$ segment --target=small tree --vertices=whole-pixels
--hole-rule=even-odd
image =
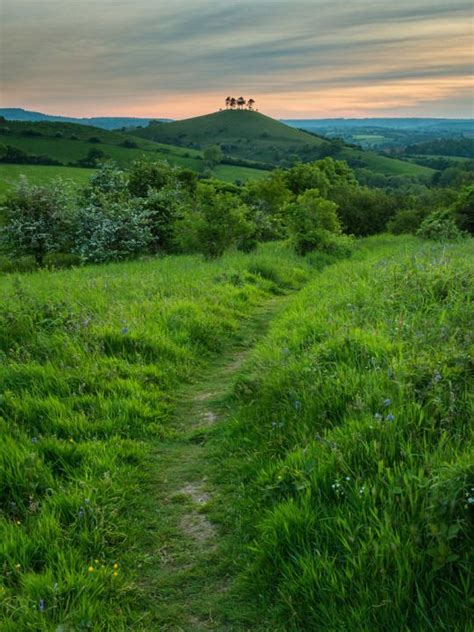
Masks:
[[[173,169],[167,162],[161,161],[152,161],[146,158],[142,158],[134,162],[129,172],[128,183],[130,194],[136,197],[146,197],[150,190],[155,191],[159,191],[169,183],[173,175]]]
[[[68,186],[61,180],[54,181],[50,186],[40,186],[30,185],[25,177],[22,177],[18,186],[7,198],[1,210],[4,220],[4,224],[0,229],[0,240],[3,247],[8,254],[14,256],[33,256],[38,266],[43,266],[45,256],[51,252],[68,251],[70,242],[73,223],[73,210]]]
[[[337,214],[337,204],[323,198],[318,190],[312,189],[302,194],[292,203],[287,206],[288,220],[290,231],[295,248],[298,253],[303,255],[313,250],[320,249],[325,250],[327,245],[331,240],[331,236],[340,234],[341,226]]]
[[[96,168],[97,166],[107,158],[105,153],[101,149],[95,148],[91,148],[85,157],[77,161],[80,166]]]
[[[245,242],[254,234],[255,226],[249,219],[250,209],[242,203],[239,198],[230,193],[217,193],[213,186],[199,185],[192,209],[187,209],[176,225],[176,241],[183,252],[201,252],[208,259],[220,257],[226,249],[235,244]]]
[[[223,155],[222,151],[220,147],[216,145],[212,145],[205,148],[203,153],[204,159],[207,164],[211,168],[218,164],[222,161]]]
[[[286,206],[291,200],[293,196],[286,184],[285,175],[283,171],[277,169],[271,172],[266,178],[248,183],[247,188],[244,194],[244,199],[254,212],[254,216],[257,227],[257,235],[259,240],[265,241],[281,238],[285,236],[285,210]]]

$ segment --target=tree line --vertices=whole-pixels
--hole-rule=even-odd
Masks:
[[[419,233],[430,238],[451,239],[461,237],[463,231],[474,232],[474,185],[460,190],[430,189],[419,195],[390,192],[360,185],[347,163],[328,158],[309,163],[299,163],[288,169],[275,169],[266,178],[239,186],[212,179],[200,179],[194,171],[144,159],[137,161],[126,171],[110,163],[104,164],[91,178],[88,185],[79,190],[60,178],[49,185],[33,186],[24,178],[0,208],[0,251],[12,261],[24,256],[34,258],[37,266],[42,268],[53,256],[60,266],[62,257],[75,264],[116,261],[145,254],[200,253],[207,258],[220,257],[227,248],[235,247],[243,251],[250,251],[263,241],[287,240],[300,255],[316,250],[335,255],[350,253],[352,237],[371,235],[389,229],[396,233]]]

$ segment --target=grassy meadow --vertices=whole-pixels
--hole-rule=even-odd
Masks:
[[[62,178],[67,179],[75,183],[79,186],[85,186],[94,172],[92,169],[58,166],[29,165],[0,164],[0,198],[4,197],[8,192],[12,191],[21,176],[26,176],[30,184],[39,185],[47,184],[56,178]]]
[[[443,245],[406,237],[378,236],[359,241],[351,260],[338,262],[316,254],[300,259],[283,244],[262,245],[254,255],[230,253],[212,264],[196,256],[175,256],[67,270],[5,275],[0,281],[0,428],[4,439],[0,449],[1,491],[0,542],[2,630],[78,630],[175,629],[144,623],[145,614],[160,622],[160,604],[150,586],[140,584],[141,564],[161,568],[136,520],[152,507],[145,491],[162,482],[150,460],[156,446],[168,444],[176,460],[176,426],[171,422],[184,385],[200,382],[209,364],[240,336],[240,326],[272,296],[294,292],[239,371],[225,403],[228,418],[207,431],[210,452],[205,463],[193,462],[192,468],[205,469],[219,499],[210,509],[223,539],[214,553],[224,566],[224,576],[234,578],[212,611],[216,629],[248,630],[468,631],[474,478],[472,451],[473,242]],[[214,573],[200,561],[193,582]],[[157,505],[157,516],[172,511]],[[181,538],[173,529],[165,537]],[[183,608],[178,592],[172,599]]]
[[[223,350],[237,334],[239,326],[267,297],[299,287],[310,276],[311,265],[281,245],[267,245],[251,255],[231,254],[211,264],[196,256],[176,256],[62,271],[3,276],[0,280],[0,428],[3,440],[0,449],[0,567],[0,616],[3,630],[128,630],[138,568],[131,552],[133,504],[148,476],[144,466],[151,447],[171,435],[169,421],[179,384],[196,380],[211,358]]]
[[[474,492],[472,364],[474,320],[473,305],[474,251],[471,241],[455,245],[432,244],[410,237],[398,238],[382,236],[360,241],[352,260],[331,266],[306,286],[275,321],[240,374],[230,404],[233,420],[222,429],[215,443],[219,462],[216,477],[227,471],[226,483],[234,490],[229,524],[239,525],[240,539],[234,540],[232,554],[241,573],[236,594],[244,592],[268,618],[266,629],[283,630],[419,631],[463,631],[472,630],[472,574]]]

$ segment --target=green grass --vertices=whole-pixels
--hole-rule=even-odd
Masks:
[[[269,244],[250,255],[232,253],[212,264],[190,255],[52,272],[4,276],[0,281],[0,567],[1,630],[199,630],[330,630],[416,632],[467,631],[470,627],[469,605],[474,477],[472,453],[473,241],[452,245],[433,244],[410,237],[382,236],[359,241],[352,259],[314,273],[331,259],[313,255],[301,260],[280,244]],[[202,508],[182,488],[197,481],[213,496]],[[212,530],[206,538],[185,529],[190,519]],[[199,420],[210,411],[221,417],[212,427]],[[295,297],[281,295],[309,281]]]
[[[88,169],[59,166],[25,165],[0,164],[0,198],[13,189],[14,186],[22,175],[26,176],[30,183],[37,185],[44,184],[55,178],[59,177],[71,180],[79,185],[86,185],[94,170]]]
[[[154,448],[174,432],[169,423],[180,385],[197,379],[213,356],[222,352],[237,335],[240,322],[251,315],[267,296],[300,286],[309,276],[310,266],[280,245],[269,245],[250,255],[230,254],[213,264],[191,256],[170,257],[55,272],[45,271],[24,275],[8,275],[0,279],[0,429],[3,438],[0,447],[0,566],[2,570],[0,594],[2,630],[130,630],[139,569],[133,551],[137,534],[132,528],[137,498],[143,497],[148,478],[146,466]]]
[[[257,180],[265,178],[269,173],[268,171],[238,166],[221,164],[217,166],[213,169],[213,174],[219,179],[229,182],[234,182],[237,180],[244,182],[250,180]]]
[[[223,428],[215,442],[221,485],[223,471],[232,494],[227,523],[235,530],[234,561],[240,554],[241,582],[234,585],[234,600],[246,594],[248,603],[254,601],[262,618],[270,616],[269,630],[413,631],[467,631],[473,627],[469,599],[472,589],[474,478],[472,443],[472,360],[474,321],[473,303],[474,253],[471,241],[456,245],[436,245],[409,238],[380,237],[362,241],[352,261],[334,265],[309,284],[276,320],[240,376],[230,403],[234,420]],[[243,629],[260,629],[249,622]]]
[[[371,151],[365,151],[353,149],[344,149],[341,153],[339,157],[346,160],[351,164],[351,160],[356,160],[362,164],[359,165],[376,173],[380,173],[386,175],[409,175],[425,177],[430,177],[436,172],[433,169],[409,162],[386,157]]]

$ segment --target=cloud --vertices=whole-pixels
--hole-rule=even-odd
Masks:
[[[2,84],[5,104],[83,115],[106,114],[138,114],[154,116],[181,116],[203,113],[202,108],[216,109],[226,92],[252,93],[260,101],[261,109],[279,117],[292,113],[308,117],[319,111],[322,102],[329,108],[325,115],[352,110],[355,90],[360,90],[356,111],[367,114],[378,112],[380,99],[373,99],[374,90],[385,91],[388,96],[395,87],[400,95],[392,115],[396,115],[401,107],[417,108],[413,81],[423,84],[423,95],[419,94],[419,115],[430,114],[445,78],[452,78],[450,111],[466,116],[470,111],[465,97],[469,79],[471,59],[470,1],[401,0],[396,4],[387,1],[354,0],[350,3],[334,0],[235,0],[229,6],[218,0],[136,0],[132,3],[118,0],[3,0],[2,33]]]

